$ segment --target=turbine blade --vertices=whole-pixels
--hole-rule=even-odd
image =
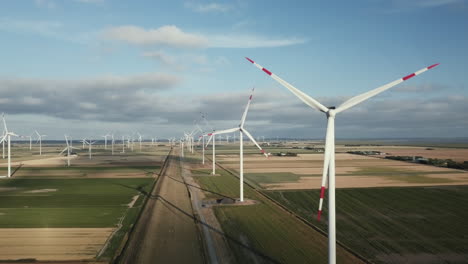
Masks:
[[[68,148],[67,146],[66,148],[61,151],[59,155],[63,154]]]
[[[228,129],[224,130],[217,131],[209,134],[214,135],[224,134],[231,133],[238,131],[240,128],[237,127],[237,128]]]
[[[2,113],[2,117],[3,121],[4,129],[6,132],[7,134],[8,132],[8,131],[5,118],[4,113]]]
[[[243,127],[246,119],[249,107],[251,103],[254,91],[254,88],[252,88],[252,92],[250,96],[246,107],[242,117],[241,120],[240,127]]]
[[[337,113],[341,112],[354,106],[364,101],[385,91],[409,79],[435,67],[439,65],[439,63],[437,63],[413,73],[389,83],[379,87],[372,90],[356,96],[349,99],[340,105],[335,111]]]
[[[207,134],[210,136],[205,146],[205,148],[208,147],[208,146],[211,141],[213,137],[213,134],[209,133],[211,134]]]
[[[258,147],[263,155],[268,158],[269,154],[266,153],[255,140],[253,137],[247,130],[243,129],[242,128],[242,132],[247,135],[252,142]]]
[[[327,112],[328,110],[329,109],[314,99],[287,82],[282,79],[273,73],[263,67],[252,60],[246,57],[246,59],[256,66],[258,68],[263,71],[289,90],[306,104],[314,108],[323,112]]]

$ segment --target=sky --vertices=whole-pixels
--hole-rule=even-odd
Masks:
[[[340,114],[336,118],[336,138],[387,138],[466,137],[468,129],[468,33],[468,0],[367,0],[345,1],[273,1],[255,0],[209,1],[54,0],[0,1],[0,111],[5,112],[9,130],[27,136],[36,130],[52,139],[62,139],[65,133],[75,138],[88,137],[98,138],[109,132],[119,136],[140,133],[146,138],[180,137],[197,123],[205,130],[237,127],[252,88],[255,92],[245,127],[255,136],[321,139],[325,136],[326,116],[303,103],[285,88],[248,62],[244,57],[249,57],[326,106],[337,106],[348,98],[375,88],[435,63],[442,63],[437,67]]]

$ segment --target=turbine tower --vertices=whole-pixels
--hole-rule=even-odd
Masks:
[[[8,131],[4,114],[2,114],[2,116],[4,127],[4,132],[3,137],[1,140],[1,141],[3,145],[6,140],[7,142],[7,147],[8,153],[7,151],[8,165],[8,170],[7,175],[6,177],[10,178],[11,176],[11,136],[14,136],[19,137],[15,133]]]
[[[107,137],[111,136],[109,134],[108,132],[107,134],[102,136],[103,138],[104,136],[105,146],[106,151],[107,149]]]
[[[43,135],[39,134],[37,130],[35,130],[36,135],[37,133],[38,139],[36,143],[39,142],[39,155],[42,155],[42,138],[46,136],[47,135]]]
[[[318,214],[318,220],[320,220],[322,209],[323,200],[325,192],[325,187],[328,179],[329,194],[328,192],[329,213],[328,217],[329,237],[329,263],[336,264],[336,221],[335,198],[335,128],[334,123],[336,114],[348,109],[401,83],[411,78],[435,67],[440,64],[434,64],[425,68],[389,83],[349,99],[337,107],[326,107],[314,99],[263,67],[247,57],[246,59],[289,90],[307,105],[324,113],[327,118],[327,129],[326,133],[323,171]]]
[[[243,135],[245,134],[260,150],[263,155],[268,158],[269,154],[265,153],[265,152],[255,140],[253,136],[244,128],[244,126],[253,95],[254,88],[252,89],[252,93],[249,98],[248,102],[241,119],[239,126],[235,128],[218,131],[208,134],[209,136],[213,135],[213,143],[215,135],[227,134],[239,131],[240,155],[240,202],[244,202],[243,182],[244,183],[243,177],[244,173],[243,168]],[[214,156],[214,149],[213,151],[213,158]],[[213,166],[214,169],[214,163]]]
[[[68,140],[69,140],[67,135],[65,135],[65,139],[67,146],[67,147],[63,149],[60,153],[60,156],[63,152],[67,151],[67,167],[70,167],[70,159],[71,151],[75,148],[70,144],[69,144]],[[70,139],[71,141],[71,136]]]

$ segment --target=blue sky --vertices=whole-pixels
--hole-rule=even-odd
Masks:
[[[322,138],[325,126],[323,115],[304,105],[284,88],[247,62],[244,57],[250,57],[308,94],[328,104],[338,104],[348,97],[367,91],[439,61],[440,66],[343,114],[337,122],[337,136],[343,138],[366,137],[466,137],[468,99],[466,70],[468,65],[468,0],[428,0],[298,1],[135,1],[113,0],[24,0],[20,1],[2,1],[0,11],[0,65],[0,103],[11,124],[19,133],[27,134],[37,127],[58,138],[64,133],[88,136],[111,130],[117,133],[131,133],[137,130],[148,136],[169,137],[190,129],[194,120],[204,111],[215,128],[223,129],[237,124],[252,85],[257,88],[248,124],[257,135]]]

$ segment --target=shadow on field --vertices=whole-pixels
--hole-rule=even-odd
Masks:
[[[236,199],[232,197],[231,197],[215,192],[214,192],[210,190],[206,189],[193,185],[186,183],[185,183],[182,181],[169,176],[164,176],[182,184],[184,184],[188,186],[202,190],[213,194],[217,195],[234,200]]]
[[[13,169],[15,170],[11,173],[11,177],[13,177],[16,172],[20,169],[21,169],[21,167],[25,164],[21,163],[20,164],[17,168]]]
[[[249,246],[233,237],[228,235],[204,222],[200,221],[195,217],[191,214],[183,210],[161,196],[159,195],[152,195],[148,197],[151,199],[160,200],[163,205],[167,208],[172,211],[174,209],[193,221],[197,222],[222,236],[226,239],[240,247],[251,252],[256,256],[269,263],[282,263],[278,261],[267,255],[266,255],[252,247]]]
[[[146,197],[150,196],[148,192],[144,190],[144,188],[146,185],[147,184],[143,185],[140,185],[136,187],[123,184],[119,183],[114,183],[114,184],[125,188],[134,190],[138,191],[138,192]]]

